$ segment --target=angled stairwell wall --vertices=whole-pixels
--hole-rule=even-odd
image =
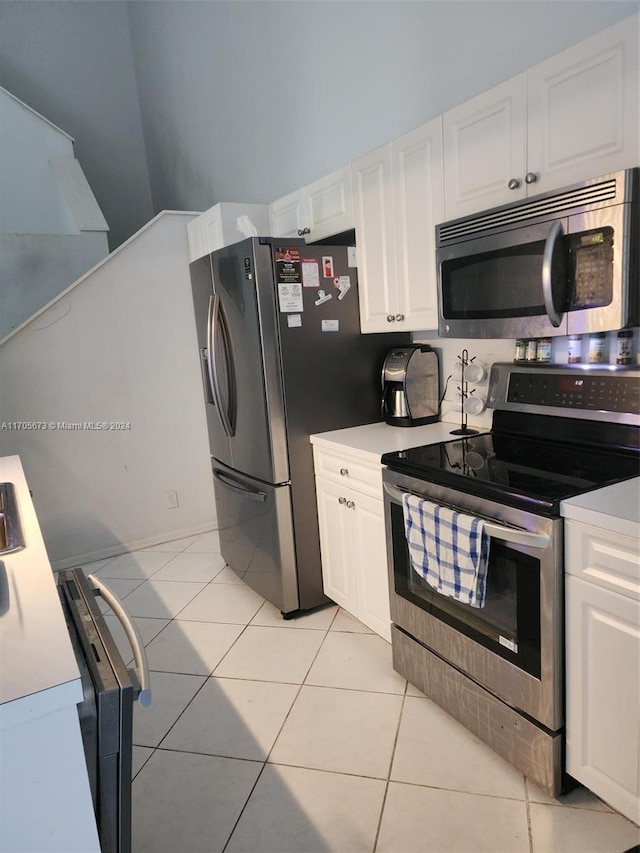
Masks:
[[[72,138],[0,86],[0,262],[0,339],[23,322],[108,254],[107,224],[74,154]]]
[[[49,555],[57,569],[214,528],[216,523],[204,401],[190,285],[187,225],[193,214],[163,212],[16,331],[0,342],[0,456],[19,454],[27,474]],[[168,510],[165,492],[175,489],[180,506]]]

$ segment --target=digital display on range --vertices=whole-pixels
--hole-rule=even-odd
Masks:
[[[510,379],[507,400],[516,403],[555,407],[626,413],[636,413],[640,407],[640,381],[635,377],[608,375],[588,375],[582,374],[553,376],[548,374],[537,375],[531,374],[513,374]]]
[[[585,378],[563,377],[558,378],[558,389],[563,392],[566,391],[580,391],[584,389],[585,383]]]

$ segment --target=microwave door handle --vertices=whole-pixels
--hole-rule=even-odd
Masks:
[[[485,521],[484,530],[490,537],[511,543],[534,548],[544,549],[548,547],[550,543],[550,537],[546,534],[542,534],[534,533],[520,529],[512,528]],[[412,494],[417,497],[422,497],[414,493],[402,490],[388,483],[384,483],[384,489],[392,500],[396,503],[402,505],[402,497],[403,493]]]
[[[210,297],[209,305],[207,338],[208,342],[207,364],[210,383],[215,404],[218,410],[224,431],[228,437],[232,437],[233,433],[227,412],[222,404],[219,381],[215,356],[216,339],[220,329],[220,298],[216,293]]]
[[[545,243],[542,267],[542,288],[545,311],[553,327],[558,329],[562,319],[556,308],[553,298],[553,281],[552,277],[553,265],[553,257],[555,252],[558,239],[563,236],[563,228],[560,220],[553,223]]]
[[[142,707],[149,707],[152,698],[148,663],[142,638],[135,624],[121,602],[108,586],[100,579],[91,573],[86,579],[99,591],[101,596],[110,607],[122,626],[130,643],[134,656],[136,676],[140,685],[140,689],[136,698]]]

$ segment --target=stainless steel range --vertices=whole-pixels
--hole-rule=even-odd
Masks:
[[[391,598],[393,666],[423,692],[553,796],[561,792],[564,775],[563,521],[560,515],[560,501],[587,491],[636,476],[640,473],[640,372],[639,368],[493,365],[488,404],[495,410],[491,432],[382,456]],[[465,516],[482,519],[489,546],[483,607],[472,606],[438,591],[413,567],[405,530],[403,495],[415,495],[432,505],[453,509]]]

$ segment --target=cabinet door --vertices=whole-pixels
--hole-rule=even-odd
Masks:
[[[355,229],[358,252],[358,271],[361,329],[362,333],[395,331],[397,327],[396,315],[398,311],[395,281],[395,239],[393,221],[393,206],[391,142],[352,162],[351,166],[353,186]]]
[[[443,117],[445,192],[445,218],[449,220],[477,211],[514,201],[525,196],[526,133],[525,116],[526,92],[525,75],[521,74],[445,113]],[[518,183],[513,189],[509,187],[510,181]]]
[[[306,198],[303,190],[298,190],[273,202],[269,206],[269,216],[271,235],[277,237],[298,237],[301,230],[308,225],[309,216],[306,207]]]
[[[396,279],[400,306],[405,319],[398,327],[410,331],[438,329],[437,272],[435,258],[435,225],[444,219],[442,135],[442,118],[438,118],[392,142],[392,170],[394,185],[394,198]]]
[[[349,491],[342,486],[318,477],[316,483],[320,545],[321,551],[323,586],[325,594],[357,618],[356,581],[353,565],[353,555],[351,514],[346,507],[346,500],[351,500]]]
[[[528,105],[528,170],[539,178],[528,191],[542,192],[637,165],[640,147],[638,110],[639,106],[638,53],[640,16],[634,16],[583,41],[527,71]]]
[[[189,222],[187,226],[190,262],[205,256],[224,245],[221,214],[219,205],[215,205]]]
[[[569,575],[567,582],[567,771],[613,807],[632,820],[638,820],[640,805],[640,603]]]
[[[326,238],[354,228],[351,176],[350,166],[346,166],[324,177],[305,187],[307,209],[309,221],[304,224],[310,229],[310,233],[305,236],[308,242]]]
[[[351,496],[354,506],[347,509],[352,521],[352,530],[357,596],[357,618],[389,642],[391,641],[391,626],[385,528],[383,502],[355,492]]]

